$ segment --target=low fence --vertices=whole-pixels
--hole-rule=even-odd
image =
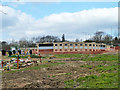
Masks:
[[[120,50],[120,46],[116,46],[115,49],[116,50]]]
[[[73,51],[59,52],[53,52],[53,49],[46,49],[42,50],[39,50],[40,54],[99,54],[109,52],[107,50],[103,50],[95,51]]]

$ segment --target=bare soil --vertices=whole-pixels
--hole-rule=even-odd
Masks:
[[[101,73],[99,73],[94,70],[96,65],[108,65],[112,64],[108,61],[103,62],[101,61],[67,61],[61,60],[63,61],[55,61],[58,62],[63,62],[66,64],[60,64],[56,66],[49,67],[43,68],[36,70],[30,70],[20,71],[12,73],[6,73],[2,75],[2,88],[64,88],[65,86],[64,81],[67,80],[75,79],[81,76],[91,75],[92,74],[98,75]],[[81,67],[80,66],[82,65],[89,65],[93,66],[91,68]],[[51,62],[46,63],[49,64],[53,62]]]

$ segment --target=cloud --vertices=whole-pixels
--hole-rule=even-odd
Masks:
[[[29,37],[41,35],[41,36],[46,35],[53,35],[61,37],[61,36],[63,33],[65,34],[67,39],[69,40],[73,40],[77,38],[79,39],[83,39],[88,38],[95,32],[99,30],[101,30],[110,33],[111,31],[111,26],[116,25],[117,25],[118,19],[118,9],[117,7],[113,8],[101,8],[86,10],[81,11],[72,13],[65,12],[57,14],[52,14],[41,19],[37,19],[37,20],[32,16],[18,10],[8,7],[3,7],[2,11],[7,13],[7,15],[5,15],[2,13],[0,13],[1,16],[2,14],[2,18],[0,18],[2,21],[3,30],[4,36],[6,32],[9,35],[5,38],[7,39],[7,37],[10,38],[19,39],[22,37]],[[86,34],[86,38],[85,36]]]

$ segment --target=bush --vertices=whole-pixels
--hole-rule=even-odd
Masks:
[[[30,55],[31,58],[41,58],[37,55],[33,54],[34,55]]]
[[[13,56],[9,56],[7,57],[17,58],[19,56],[15,55],[11,55]],[[24,56],[20,55],[20,58],[28,58],[28,56]]]

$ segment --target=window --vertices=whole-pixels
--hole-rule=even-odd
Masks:
[[[87,46],[87,44],[84,45]]]
[[[62,46],[62,44],[59,45]]]
[[[88,48],[91,49],[91,46]]]
[[[67,49],[64,50],[67,51]]]
[[[79,45],[82,46],[82,44]]]
[[[54,50],[57,51],[57,49]]]
[[[72,49],[69,50],[72,51]]]
[[[69,47],[65,46],[63,47],[66,49]]]
[[[105,47],[105,45],[102,46]]]
[[[62,49],[59,50],[62,51]]]
[[[55,45],[55,49],[58,49],[57,45],[56,47]]]
[[[78,44],[75,44],[76,47]]]
[[[67,44],[64,45],[67,46]]]
[[[57,46],[57,44],[54,45]]]
[[[74,50],[77,51],[77,49]]]
[[[91,44],[88,45],[91,46]]]
[[[82,49],[84,47],[81,46],[80,48]]]
[[[95,44],[92,45],[95,46]]]
[[[96,46],[98,46],[97,44]]]
[[[87,49],[84,50],[87,51]]]
[[[72,46],[72,44],[69,45]]]
[[[75,46],[74,48],[77,49],[79,47]]]

